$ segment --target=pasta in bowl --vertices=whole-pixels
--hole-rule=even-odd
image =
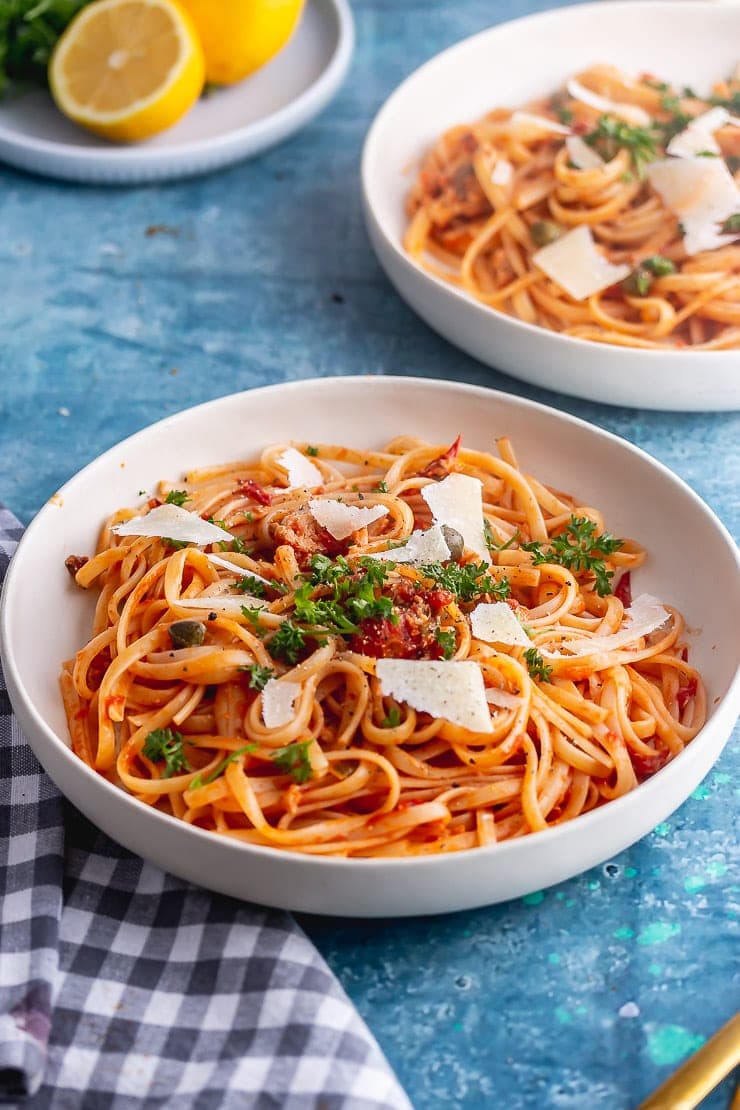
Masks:
[[[720,753],[737,713],[733,616],[738,579],[736,553],[721,525],[691,491],[657,463],[623,441],[558,412],[489,390],[414,379],[354,378],[300,382],[227,397],[167,418],[112,449],[68,482],[29,526],[6,577],[0,621],[3,665],[13,706],[36,755],[66,796],[104,831],[147,859],[191,881],[250,900],[312,912],[374,916],[440,912],[498,901],[539,889],[602,861],[649,831],[686,798]],[[480,489],[481,535],[467,532],[474,499],[445,496],[452,478]],[[440,680],[460,668],[477,676],[450,685]],[[501,763],[463,763],[497,751]],[[442,521],[452,505],[459,511],[456,524]],[[697,574],[696,551],[712,573]],[[58,691],[63,659],[66,704]],[[309,465],[322,474],[313,489]]]
[[[119,511],[103,529],[97,553],[66,560],[78,586],[100,590],[91,638],[62,671],[62,686],[73,751],[135,797],[183,821],[241,841],[318,855],[409,856],[486,846],[558,825],[626,793],[682,751],[705,721],[705,695],[700,676],[690,663],[682,616],[648,594],[631,597],[631,574],[645,561],[645,550],[606,531],[601,512],[523,472],[509,439],[500,439],[497,454],[466,448],[459,437],[447,448],[402,435],[380,450],[303,443],[270,445],[255,459],[186,472],[181,489],[164,482],[138,515]]]

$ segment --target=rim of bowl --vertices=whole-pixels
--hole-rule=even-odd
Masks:
[[[466,50],[473,41],[492,36],[510,26],[570,19],[576,12],[605,11],[603,0],[548,9],[494,24],[456,42],[434,55],[411,72],[396,86],[377,111],[366,134],[362,149],[360,174],[366,215],[400,263],[430,286],[444,291],[460,302],[470,306],[484,320],[546,338],[550,341],[592,350],[611,346],[597,341],[552,331],[497,311],[426,270],[411,258],[377,213],[371,181],[370,161],[374,158],[379,134],[386,116],[406,92],[406,88],[428,69],[432,68],[442,59]],[[740,3],[712,3],[705,0],[609,0],[608,10],[622,10],[633,19],[640,8],[665,11],[668,20],[671,10],[700,12],[705,19],[709,10],[736,10],[740,32]],[[669,348],[652,350],[619,345],[619,354],[634,361],[679,356],[689,362],[737,358],[738,351],[694,351]]]
[[[460,392],[489,401],[494,400],[527,411],[534,411],[611,441],[656,470],[688,497],[709,527],[715,528],[732,553],[740,576],[740,554],[723,522],[686,482],[649,453],[617,435],[587,421],[544,404],[486,387],[418,376],[380,375],[350,375],[332,378],[310,378],[264,386],[214,398],[165,417],[123,439],[80,469],[57,492],[63,495],[97,465],[157,431],[189,419],[207,409],[245,397],[310,390],[315,399],[316,390],[355,389],[370,382],[385,381],[394,389],[434,388],[444,392]],[[621,812],[656,792],[667,779],[679,776],[685,763],[692,762],[703,733],[729,704],[740,711],[740,662],[733,678],[702,729],[680,754],[649,779],[631,791],[565,823],[491,845],[443,853],[406,857],[346,857],[314,856],[267,845],[250,844],[231,838],[223,838],[225,849],[270,858],[300,856],[306,867],[321,870],[360,867],[366,869],[446,866],[471,854],[516,853],[544,838],[554,842],[579,830],[585,835],[591,827],[618,820]],[[17,556],[55,508],[47,501],[25,530],[5,576],[0,604],[0,644],[5,674],[11,674],[14,687],[20,692],[25,708],[48,745],[60,745],[62,757],[93,784],[131,809],[132,815],[141,814],[141,805],[132,795],[109,782],[75,755],[69,744],[50,727],[28,695],[13,654],[8,599],[19,564]],[[218,834],[183,822],[149,806],[145,810],[156,823],[164,822],[167,828],[181,827],[185,837],[192,835],[212,845]]]

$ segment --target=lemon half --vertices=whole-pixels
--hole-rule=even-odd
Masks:
[[[61,36],[50,62],[49,79],[53,99],[64,114],[77,123],[108,140],[130,142],[146,139],[174,124],[191,108],[202,92],[205,78],[205,61],[199,38],[189,16],[171,0],[96,0],[80,12]]]
[[[273,58],[286,44],[298,24],[305,0],[179,0],[193,19],[205,52],[207,81],[217,84],[232,84],[245,78]]]

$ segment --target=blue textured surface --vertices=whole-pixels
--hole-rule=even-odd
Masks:
[[[0,323],[0,497],[26,521],[70,474],[123,436],[174,410],[239,389],[292,378],[362,372],[424,374],[486,384],[545,401],[619,433],[653,453],[688,481],[738,535],[738,415],[662,414],[608,408],[533,389],[487,369],[448,346],[415,318],[385,281],[369,249],[362,226],[358,189],[358,159],[362,138],[373,113],[398,81],[433,52],[493,22],[553,5],[509,0],[495,6],[483,0],[359,0],[355,5],[359,48],[345,88],[324,115],[300,136],[258,160],[193,182],[129,190],[88,189],[51,183],[0,169]],[[440,1107],[631,1108],[737,1009],[738,874],[733,822],[738,792],[738,747],[732,743],[705,782],[672,819],[614,862],[554,889],[499,907],[423,921],[369,923],[310,919],[304,922],[373,1029],[419,1110]],[[730,1101],[727,1083],[705,1105],[720,1108]],[[146,236],[149,225],[167,225],[172,232]]]

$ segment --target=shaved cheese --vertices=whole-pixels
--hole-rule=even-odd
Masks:
[[[515,708],[521,705],[522,700],[521,697],[500,688],[493,687],[486,689],[485,694],[488,704],[503,708]]]
[[[151,510],[147,514],[113,526],[111,530],[117,535],[126,536],[132,535],[173,539],[178,542],[193,543],[201,546],[219,541],[232,541],[234,537],[231,533],[218,526],[203,520],[198,514],[172,504],[164,504]]]
[[[709,152],[719,156],[721,149],[714,136],[714,132],[729,123],[737,124],[725,108],[718,106],[694,118],[686,128],[671,139],[666,149],[668,154],[680,157],[692,157],[704,152]]]
[[[645,110],[638,106],[619,102],[615,102],[588,89],[575,79],[570,79],[567,83],[567,91],[571,97],[603,113],[614,116],[636,126],[651,126],[651,117]]]
[[[513,175],[513,166],[506,158],[499,158],[491,172],[490,179],[493,184],[504,186],[509,183]]]
[[[278,728],[286,725],[292,721],[294,716],[294,704],[301,690],[301,684],[269,678],[262,691],[262,717],[265,725],[271,729]]]
[[[206,553],[206,558],[212,563],[217,566],[228,570],[234,574],[240,576],[248,576],[276,589],[276,583],[251,570],[211,553]]]
[[[364,508],[347,505],[337,500],[311,500],[309,504],[309,509],[315,520],[331,534],[338,541],[346,538],[360,529],[388,514],[389,510],[385,505],[379,505]]]
[[[684,230],[683,244],[687,254],[692,255],[727,245],[740,237],[740,232],[721,234],[720,227],[728,217],[740,211],[740,191],[723,159],[719,158],[672,158],[650,164],[646,169],[648,180],[668,208],[679,218]]]
[[[532,256],[532,260],[542,271],[576,300],[584,300],[596,293],[624,279],[630,272],[630,266],[613,264],[597,251],[589,226],[581,225],[538,251]]]
[[[253,608],[266,608],[269,604],[263,600],[247,595],[239,595],[228,594],[224,595],[202,595],[192,598],[179,598],[177,604],[185,608],[201,609],[235,615],[240,615],[242,607]]]
[[[503,601],[492,603],[480,603],[470,614],[472,634],[475,638],[489,643],[501,643],[506,645],[531,647],[531,641],[509,605]]]
[[[567,138],[565,143],[570,161],[576,168],[584,170],[603,167],[605,163],[601,156],[579,136],[572,135]]]
[[[453,528],[462,535],[465,547],[487,562],[491,561],[485,539],[482,503],[482,484],[479,479],[467,475],[452,473],[438,483],[431,483],[421,489],[421,494],[431,510],[435,523]]]
[[[418,530],[413,532],[404,545],[374,554],[368,557],[400,563],[422,565],[435,562],[442,562],[450,559],[450,551],[441,528],[436,525],[424,531]]]
[[[313,488],[323,484],[324,480],[322,473],[310,460],[293,447],[289,447],[276,459],[277,463],[287,471],[289,485],[288,489],[303,488]]]
[[[513,112],[509,122],[516,127],[528,127],[550,132],[567,135],[571,134],[571,128],[543,116],[532,113],[517,110]]]
[[[442,662],[421,660],[379,659],[376,664],[376,673],[383,695],[404,702],[419,711],[425,712],[474,732],[489,733],[493,730],[486,699],[482,673],[478,664],[471,661]]]
[[[596,652],[610,652],[632,644],[637,640],[648,636],[660,628],[669,620],[671,615],[657,598],[647,594],[643,594],[638,596],[624,613],[625,623],[619,631],[611,635],[602,637],[597,636],[567,642],[564,646],[573,655],[584,655]],[[562,653],[542,649],[541,654],[550,658],[562,658]]]

